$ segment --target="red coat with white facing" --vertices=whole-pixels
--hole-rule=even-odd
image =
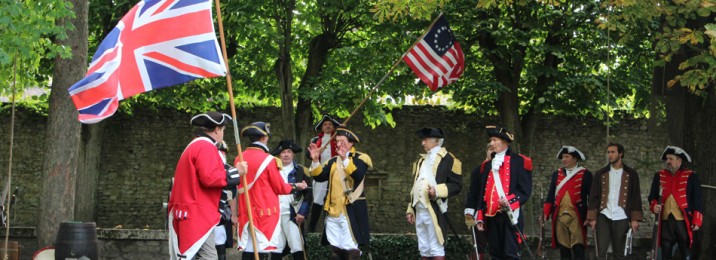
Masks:
[[[543,205],[543,212],[544,216],[551,216],[552,220],[552,234],[556,234],[556,225],[560,206],[565,195],[569,194],[570,199],[573,207],[577,213],[578,223],[583,223],[586,217],[587,205],[587,201],[591,187],[591,183],[593,178],[592,174],[584,167],[567,180],[566,168],[561,168],[553,173],[546,200]],[[582,237],[586,242],[586,227],[582,226]],[[552,235],[552,247],[557,247],[556,236]],[[556,187],[562,185],[558,191]],[[566,179],[566,183],[562,184],[563,183]]]
[[[279,223],[280,221],[280,208],[278,195],[290,194],[292,190],[292,186],[284,181],[280,173],[279,168],[280,163],[277,158],[270,155],[263,147],[252,144],[242,153],[244,159],[248,165],[248,171],[246,177],[250,200],[253,222],[256,232],[257,247],[260,252],[268,252],[277,249],[277,238],[281,235]],[[243,184],[239,185],[239,219],[238,232],[239,236],[238,243],[240,250],[244,249],[250,252],[254,251],[253,247],[248,245],[249,240],[251,239],[250,230],[248,226],[248,210],[247,210]],[[259,168],[263,164],[265,160],[270,160],[265,168],[262,172],[258,172]]]
[[[206,239],[215,239],[212,237],[208,237],[213,227],[219,223],[220,217],[218,210],[218,203],[223,189],[227,184],[224,164],[215,143],[209,137],[197,137],[186,147],[179,160],[175,172],[173,185],[168,206],[170,235],[179,239],[174,239],[173,250],[190,260],[196,254]]]

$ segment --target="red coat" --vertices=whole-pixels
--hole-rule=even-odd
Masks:
[[[169,226],[171,239],[174,252],[185,256],[189,260],[197,253],[201,246],[208,237],[210,231],[219,223],[220,217],[218,210],[218,205],[223,188],[227,185],[224,164],[215,143],[209,137],[197,137],[186,147],[179,160],[175,171],[174,180],[168,206],[170,222]]]
[[[690,240],[690,245],[693,245],[693,233],[690,225],[702,226],[703,218],[703,196],[699,178],[697,174],[691,170],[681,168],[673,175],[668,170],[663,169],[654,175],[649,196],[650,208],[653,213],[655,204],[664,205],[669,196],[673,196],[678,206],[684,217],[684,220]],[[660,232],[657,237],[661,237]],[[658,193],[661,189],[661,194]]]
[[[253,220],[259,252],[268,252],[277,249],[276,241],[280,233],[280,208],[278,195],[290,194],[292,190],[292,186],[284,181],[279,171],[279,163],[276,158],[272,156],[261,147],[254,145],[250,145],[242,154],[244,159],[248,165],[248,171],[246,178],[249,188],[249,194],[252,211]],[[244,187],[240,183],[238,196],[239,202],[239,211],[238,215],[239,219],[238,231],[239,237],[238,246],[241,251],[243,249],[249,252],[253,252],[253,246],[248,246],[248,241],[251,239],[250,230],[248,226],[248,213],[246,205],[245,195],[242,191]],[[268,158],[270,161],[267,167],[257,177],[257,172],[262,164]]]
[[[566,177],[565,168],[561,168],[554,172],[552,176],[547,197],[543,205],[543,212],[544,216],[551,216],[552,220],[552,247],[557,248],[556,233],[556,227],[558,216],[560,206],[565,195],[569,194],[571,201],[573,207],[577,213],[578,223],[584,223],[587,209],[587,201],[591,188],[591,184],[593,177],[591,172],[584,168],[579,171],[562,186],[558,192],[555,188],[562,183]],[[585,242],[587,241],[586,234],[586,227],[582,225],[582,235]]]

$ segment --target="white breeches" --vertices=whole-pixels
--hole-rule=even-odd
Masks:
[[[290,220],[290,215],[288,214],[281,215],[281,220],[280,224],[281,228],[281,237],[280,235],[277,241],[278,247],[274,252],[279,253],[283,251],[287,244],[291,250],[289,251],[292,253],[303,251],[303,240],[298,225],[294,222]]]
[[[335,217],[327,216],[325,222],[325,228],[326,236],[328,241],[331,245],[339,248],[345,250],[349,250],[358,249],[358,245],[354,239],[351,230],[350,224],[347,218],[343,213],[339,217]]]
[[[416,215],[415,219],[419,250],[422,257],[426,257],[445,256],[444,246],[441,245],[437,236],[433,222],[429,211],[426,207],[419,203],[415,207],[416,211]]]

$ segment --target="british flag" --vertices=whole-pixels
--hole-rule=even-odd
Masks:
[[[140,2],[128,12],[102,42],[92,59],[86,77],[69,88],[69,93],[79,113],[79,121],[89,124],[98,122],[114,114],[117,109],[119,101],[140,93],[180,84],[195,79],[222,76],[226,75],[225,63],[219,51],[212,20],[211,0],[146,0]]]
[[[432,91],[436,91],[440,88],[456,81],[462,74],[464,70],[464,55],[462,50],[447,22],[444,16],[440,15],[436,22],[418,43],[407,52],[403,59],[416,74]]]

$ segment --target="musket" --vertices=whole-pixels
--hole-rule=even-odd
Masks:
[[[656,260],[657,258],[658,251],[660,244],[659,242],[660,238],[662,223],[662,216],[663,210],[662,205],[661,203],[657,203],[657,205],[660,209],[658,213],[657,213],[655,217],[659,219],[655,220],[656,224],[657,222],[657,228],[656,233],[653,237],[652,248],[649,257],[650,260]],[[661,202],[662,193],[664,189],[660,187],[659,196],[657,199],[657,202]]]
[[[5,206],[6,202],[11,202],[8,200],[8,196],[10,191],[10,184],[9,180],[5,182],[5,185],[2,191],[2,196],[0,199],[0,219],[2,227],[5,227],[7,223],[7,218],[6,209],[7,207]]]
[[[545,228],[545,221],[544,217],[540,214],[539,215],[538,222],[540,226],[540,233],[538,241],[537,251],[536,254],[538,259],[545,259],[546,257],[545,251],[544,248]],[[543,194],[541,191],[540,196],[541,201],[544,201]]]

